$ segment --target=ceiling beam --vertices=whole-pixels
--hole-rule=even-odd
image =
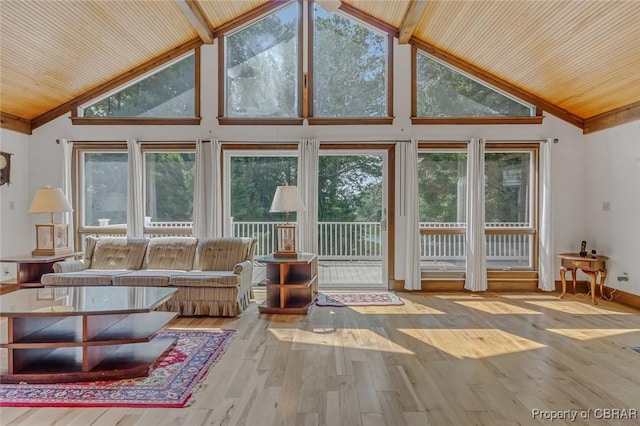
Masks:
[[[30,120],[9,114],[8,113],[0,112],[0,127],[29,135],[33,134],[32,133],[32,125]]]
[[[640,119],[640,102],[636,102],[631,104],[585,119],[583,134],[591,133],[613,127]]]
[[[174,0],[184,15],[198,34],[205,44],[213,44],[214,40],[213,30],[210,27],[205,16],[200,7],[195,0]]]
[[[411,0],[407,9],[404,17],[399,27],[399,44],[407,44],[419,22],[423,14],[427,4],[427,0]]]

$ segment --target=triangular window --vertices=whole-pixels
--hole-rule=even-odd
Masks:
[[[82,109],[83,117],[99,118],[116,117],[195,117],[195,53],[190,53],[189,55],[164,67],[159,69],[134,83]]]
[[[529,117],[535,115],[535,108],[467,76],[445,64],[419,51],[416,58],[416,116],[433,118],[460,117]]]

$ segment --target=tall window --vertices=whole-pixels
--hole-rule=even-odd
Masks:
[[[417,50],[416,57],[416,117],[497,117],[501,116],[518,117],[535,115],[535,108],[486,85]]]
[[[86,117],[195,117],[195,91],[196,87],[195,56],[193,52],[183,58],[155,71],[141,80],[118,91],[84,108],[81,114]]]
[[[299,75],[298,42],[299,33],[298,4],[297,2],[224,37],[225,52],[224,61],[225,97],[224,117],[275,118],[299,117]]]
[[[145,205],[145,228],[164,228],[165,233],[168,229],[191,227],[193,222],[194,177],[195,169],[195,153],[180,151],[161,152],[155,151],[145,151],[144,157]],[[147,233],[153,231],[149,229]]]
[[[74,197],[77,201],[76,208],[78,215],[80,227],[103,227],[105,231],[108,226],[113,233],[122,233],[126,230],[127,214],[128,155],[126,151],[110,152],[95,150],[90,151],[82,151],[79,156],[81,175],[79,197]]]
[[[429,271],[445,271],[464,270],[466,263],[466,248],[465,237],[467,224],[466,215],[467,171],[467,156],[464,143],[448,148],[438,148],[420,149],[418,158],[419,216],[421,238],[420,243],[422,269]]]
[[[297,153],[293,151],[269,151],[251,152],[230,150],[225,153],[225,168],[226,172],[224,188],[228,190],[225,195],[225,234],[230,234],[234,236],[252,237],[257,239],[256,255],[266,255],[275,251],[275,224],[285,222],[285,213],[269,213],[270,208],[277,186],[286,184],[297,185]],[[288,220],[294,223],[297,219],[296,212],[291,212]]]
[[[506,146],[487,144],[485,156],[485,221],[487,268],[509,269],[534,268],[535,252],[534,248],[537,237],[536,202],[537,180],[536,176],[537,148],[510,148]]]
[[[313,117],[388,117],[388,70],[388,35],[372,29],[340,13],[327,12],[316,2],[314,8],[312,57],[313,65]]]

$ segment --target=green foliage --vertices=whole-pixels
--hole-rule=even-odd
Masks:
[[[387,91],[386,87],[387,55],[387,38],[350,19],[337,14],[325,12],[316,4],[315,13],[314,56],[313,60],[314,68],[313,82],[314,86],[314,116],[323,117],[379,117],[387,115]]]
[[[464,207],[466,184],[466,153],[421,153],[418,160],[419,212],[420,221],[429,222],[463,222],[465,215]]]
[[[485,216],[486,222],[529,222],[529,199],[527,191],[530,187],[529,177],[530,173],[530,154],[521,152],[492,153],[488,152],[485,156]]]
[[[97,226],[99,223],[98,219],[110,219],[110,224],[122,224],[127,222],[127,197],[128,155],[124,153],[85,153],[84,158],[84,226]]]
[[[162,153],[147,153],[145,157],[146,177],[146,216],[151,216],[153,221],[168,222],[189,222],[193,220],[193,205],[195,162],[195,153],[164,152]]]
[[[84,109],[84,117],[135,117],[146,116],[193,117],[195,113],[195,55],[192,54],[180,61],[155,73],[136,83]]]

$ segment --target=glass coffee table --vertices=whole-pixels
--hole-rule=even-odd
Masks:
[[[0,368],[0,383],[52,383],[105,380],[147,376],[152,366],[170,349],[175,345],[176,338],[157,337],[158,333],[176,316],[176,312],[163,312],[154,310],[170,299],[178,289],[165,287],[76,286],[72,287],[53,287],[20,289],[0,296],[0,347],[3,352]]]

